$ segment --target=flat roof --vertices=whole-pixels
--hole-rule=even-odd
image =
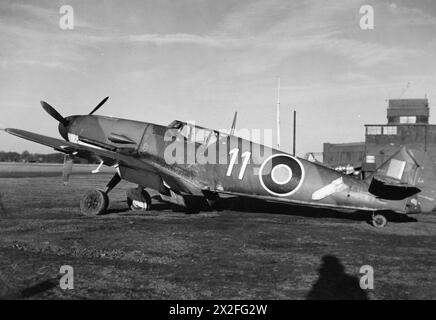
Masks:
[[[424,98],[426,99],[389,99],[388,107],[389,109],[394,108],[428,108],[428,99]]]
[[[365,142],[358,142],[342,143],[332,143],[326,142],[323,144],[328,144],[336,146],[360,146],[365,144]]]
[[[389,127],[394,126],[436,126],[436,124],[420,123],[393,123],[389,124],[364,124],[365,128],[367,126],[385,126]]]

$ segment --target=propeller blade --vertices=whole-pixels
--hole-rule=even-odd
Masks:
[[[51,106],[47,103],[43,101],[41,101],[41,105],[46,112],[52,116],[52,117],[65,126],[69,125],[68,124],[68,121],[63,117]]]
[[[90,115],[91,115],[97,111],[109,98],[110,97],[107,97],[103,99],[89,114]]]

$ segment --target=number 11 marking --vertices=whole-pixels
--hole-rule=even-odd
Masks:
[[[243,160],[242,166],[238,176],[238,180],[242,180],[247,166],[251,155],[251,152],[246,151],[248,152],[244,152],[241,156]],[[239,153],[239,149],[238,148],[234,148],[229,152],[231,156],[231,158],[229,166],[226,175],[229,176],[231,175],[232,171]]]

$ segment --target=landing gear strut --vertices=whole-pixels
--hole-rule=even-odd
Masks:
[[[382,228],[387,225],[387,221],[386,217],[380,214],[373,214],[371,222],[374,227],[378,228]]]
[[[109,200],[108,193],[121,181],[121,177],[116,173],[111,180],[107,185],[106,191],[98,190],[93,190],[87,191],[83,197],[80,202],[80,208],[82,213],[87,216],[95,216],[100,215],[105,213],[109,205]]]
[[[130,209],[134,211],[144,210],[149,210],[151,206],[151,198],[148,192],[143,189],[143,188],[139,186],[138,188],[129,189],[127,192],[127,204]]]

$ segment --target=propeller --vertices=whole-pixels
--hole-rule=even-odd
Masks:
[[[110,97],[105,97],[93,110],[88,114],[91,115],[97,111],[109,98]]]
[[[61,116],[54,108],[44,101],[41,101],[41,104],[44,110],[64,126],[68,126],[68,120]]]
[[[41,101],[41,105],[46,112],[59,122],[59,131],[62,136],[68,141],[68,134],[69,126],[75,117],[76,116],[65,118],[57,111],[50,105],[46,101]],[[65,185],[68,183],[69,177],[71,174],[73,169],[74,155],[65,155],[63,167],[63,180]],[[110,97],[106,97],[88,114],[91,115],[97,111]]]

